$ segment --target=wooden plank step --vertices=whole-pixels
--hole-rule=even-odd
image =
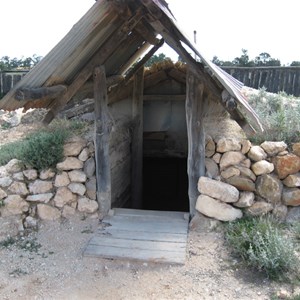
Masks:
[[[172,252],[168,252],[160,250],[142,250],[144,251],[134,249],[126,248],[122,249],[120,248],[116,248],[109,246],[102,246],[100,247],[96,245],[88,245],[84,253],[85,256],[99,257],[104,258],[109,258],[116,259],[114,258],[123,259],[130,259],[143,261],[164,263],[177,264],[184,264],[186,255],[185,251],[180,253]]]
[[[154,232],[128,231],[121,229],[115,229],[111,227],[107,227],[105,231],[100,229],[97,235],[104,237],[102,236],[112,236],[115,238],[126,238],[135,240],[136,239],[140,240],[161,241],[180,243],[186,243],[186,233],[183,234],[179,233],[168,233]]]

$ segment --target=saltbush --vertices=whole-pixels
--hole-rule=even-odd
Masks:
[[[259,143],[266,141],[284,141],[289,144],[293,142],[298,142],[300,137],[300,99],[290,96],[283,92],[276,94],[267,93],[265,89],[260,89],[259,93],[249,95],[249,103],[257,113],[262,123],[265,130],[262,134],[257,134],[252,138],[254,142]]]
[[[291,240],[284,234],[282,226],[272,218],[267,216],[268,217],[247,217],[237,221],[226,224],[225,234],[226,240],[233,253],[241,258],[248,266],[260,271],[265,272],[268,277],[272,279],[286,279],[293,275],[297,275],[299,264],[299,260],[296,255],[294,246]]]

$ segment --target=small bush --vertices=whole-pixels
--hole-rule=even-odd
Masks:
[[[48,131],[44,130],[39,132],[34,133],[29,135],[24,141],[22,149],[22,160],[26,163],[30,165],[37,170],[41,170],[49,168],[54,166],[63,159],[63,147],[65,140],[68,135],[66,130],[60,129],[62,130]]]
[[[257,270],[265,272],[270,279],[286,279],[291,275],[295,275],[298,270],[299,262],[294,250],[294,244],[284,236],[283,229],[271,217],[261,217],[259,218],[247,218],[227,224],[225,233],[226,239],[234,254],[235,254],[242,258],[247,265]]]
[[[267,93],[265,89],[261,89],[258,94],[252,94],[249,98],[249,103],[256,111],[265,130],[262,134],[258,134],[252,138],[253,142],[260,143],[267,140],[272,141],[284,141],[288,143],[298,142],[300,135],[300,125],[299,121],[300,115],[300,99],[290,96],[283,92],[276,94]]]
[[[23,141],[16,141],[18,142],[14,142],[0,146],[0,166],[7,164],[12,158],[22,159],[22,153],[23,145]]]

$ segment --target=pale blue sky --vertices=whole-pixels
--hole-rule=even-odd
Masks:
[[[201,52],[209,59],[216,55],[223,60],[232,60],[235,56],[240,56],[242,48],[247,49],[252,59],[262,52],[268,52],[272,57],[280,59],[285,64],[295,60],[300,60],[299,23],[299,0],[272,1],[262,0],[178,0],[167,0],[170,8],[177,19],[180,28],[193,40],[193,30],[197,30],[197,44]],[[45,56],[95,2],[94,0],[54,0],[50,1],[40,0],[19,0],[9,1],[2,0],[0,5],[1,11],[0,26],[1,30],[0,49],[0,57],[7,55],[11,57],[31,56],[35,54]],[[163,52],[175,59],[178,56],[163,48]]]

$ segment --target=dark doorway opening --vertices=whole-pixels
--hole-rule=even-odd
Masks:
[[[144,157],[143,164],[143,199],[142,208],[148,210],[180,211],[189,212],[188,186],[187,165],[187,158],[177,158],[171,157],[167,158],[149,157]]]

